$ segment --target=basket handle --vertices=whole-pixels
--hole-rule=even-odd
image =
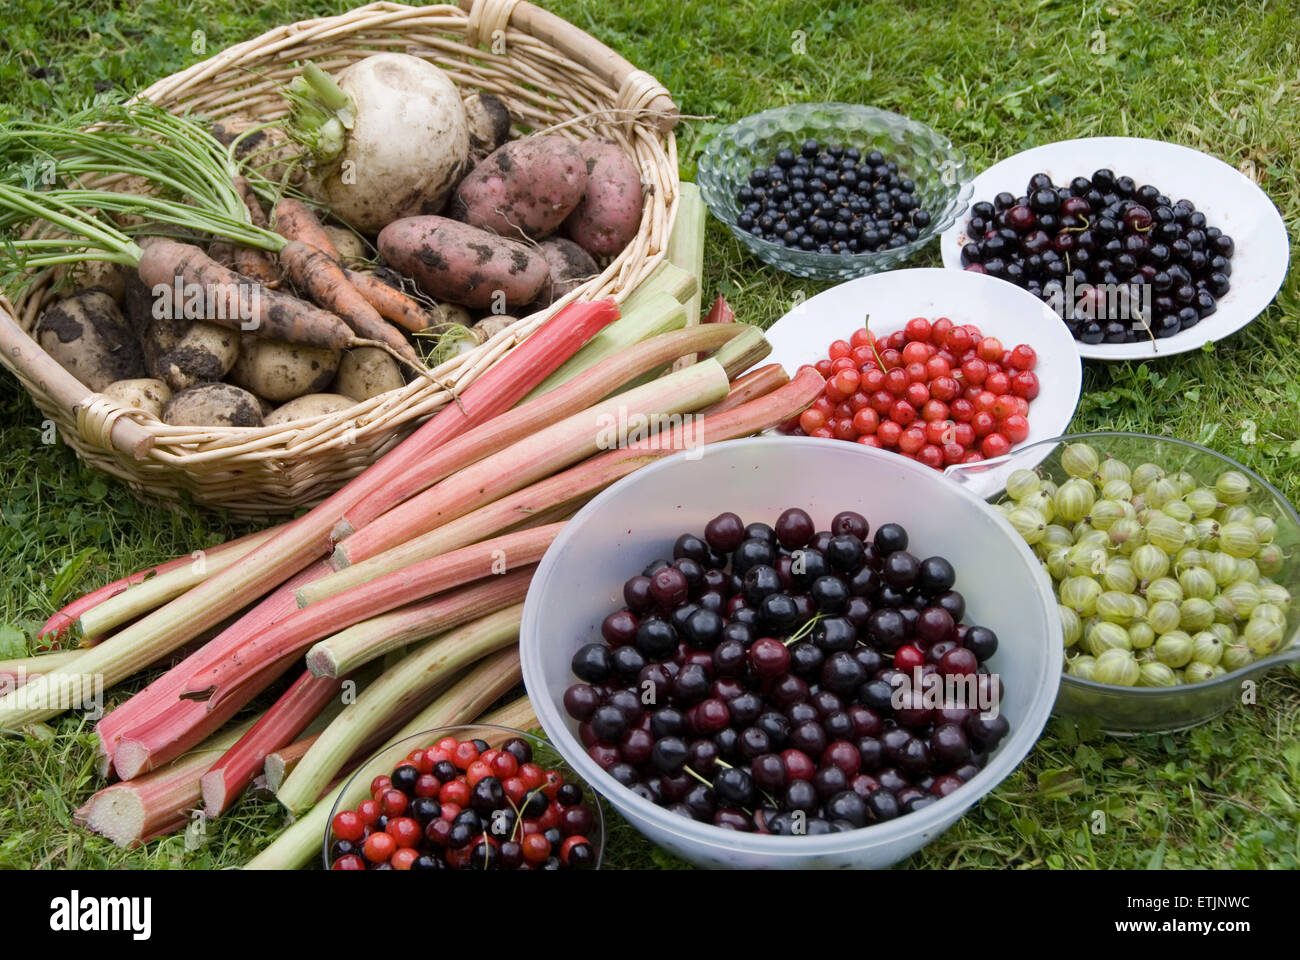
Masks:
[[[653,125],[665,134],[672,131],[678,122],[679,110],[668,92],[654,77],[638,68],[597,39],[569,22],[525,0],[513,3],[508,0],[458,0],[459,6],[470,14],[479,13],[470,20],[476,29],[481,22],[494,18],[505,21],[549,44],[587,68],[617,92],[616,106],[623,109],[642,110],[651,113]]]
[[[154,435],[147,429],[127,416],[127,409],[104,396],[88,389],[47,354],[40,347],[18,324],[6,300],[0,304],[0,358],[16,375],[34,385],[60,407],[73,411],[77,418],[79,431],[85,440],[105,448],[114,448],[135,459],[144,459],[154,442]]]

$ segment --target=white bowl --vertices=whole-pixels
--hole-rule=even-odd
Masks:
[[[1027,150],[995,164],[975,178],[972,202],[988,201],[1004,190],[1020,196],[1033,173],[1044,172],[1059,186],[1104,167],[1133,178],[1139,186],[1152,183],[1172,199],[1189,198],[1210,222],[1235,240],[1229,293],[1218,300],[1218,310],[1189,330],[1165,339],[1124,344],[1076,344],[1083,357],[1106,360],[1147,359],[1200,349],[1205,343],[1223,339],[1248,324],[1271,303],[1286,275],[1290,250],[1285,225],[1275,205],[1255,182],[1222,161],[1194,149],[1167,142],[1140,138],[1100,137],[1056,142]],[[966,241],[965,216],[941,235],[941,252],[945,267],[961,271],[960,250]]]
[[[524,679],[531,702],[551,742],[569,764],[647,838],[696,865],[719,868],[883,868],[905,858],[938,836],[1015,768],[1033,747],[1052,709],[1060,681],[1064,641],[1052,585],[1033,553],[995,509],[937,473],[906,458],[844,442],[809,438],[763,437],[716,444],[661,460],[634,473],[597,496],[566,525],[540,563],[525,603],[520,643]],[[739,833],[688,820],[631,793],[588,756],[562,706],[563,692],[573,681],[569,664],[574,651],[598,636],[603,617],[622,606],[622,584],[655,558],[669,556],[674,539],[685,530],[700,532],[709,518],[732,509],[747,521],[773,522],[782,509],[803,506],[823,525],[840,510],[857,509],[875,526],[891,521],[904,524],[918,555],[943,554],[956,566],[958,588],[967,599],[970,621],[990,626],[1000,637],[1000,648],[988,664],[1006,686],[1001,708],[1012,728],[980,773],[959,790],[921,810],[884,823],[845,833],[796,837]]]
[[[1066,433],[1079,400],[1082,374],[1080,360],[1073,337],[1050,307],[1030,293],[1002,280],[976,273],[935,268],[917,268],[882,273],[845,282],[804,301],[783,316],[765,333],[773,352],[762,363],[780,362],[791,375],[802,365],[823,360],[832,341],[846,339],[870,317],[870,329],[883,336],[900,329],[913,317],[937,318],[944,315],[957,324],[975,323],[985,335],[997,337],[1007,349],[1024,342],[1035,348],[1039,359],[1035,370],[1040,382],[1040,395],[1029,404],[1030,435],[1013,449]],[[985,496],[997,492],[996,480],[990,477]],[[979,494],[981,476],[971,475],[972,489]]]

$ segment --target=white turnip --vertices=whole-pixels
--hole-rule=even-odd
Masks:
[[[366,57],[345,69],[336,81],[310,63],[287,90],[295,108],[291,133],[309,148],[314,160],[310,188],[338,217],[361,232],[372,234],[398,218],[441,212],[450,191],[466,171],[469,155],[468,121],[459,92],[445,72],[429,62],[408,54],[386,53]]]

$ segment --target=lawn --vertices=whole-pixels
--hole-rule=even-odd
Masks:
[[[1208,0],[1088,3],[1041,0],[813,4],[760,0],[718,2],[545,0],[544,5],[588,30],[661,79],[690,118],[680,129],[682,175],[690,179],[699,147],[722,124],[768,106],[823,99],[864,102],[911,115],[938,128],[967,150],[977,170],[1029,146],[1079,136],[1117,134],[1167,139],[1210,152],[1255,177],[1278,205],[1294,237],[1300,210],[1295,157],[1300,146],[1300,62],[1291,3]],[[1300,673],[1280,671],[1262,682],[1257,703],[1188,733],[1119,740],[1055,719],[1026,762],[954,828],[905,864],[912,867],[1295,867],[1300,865]],[[21,655],[34,627],[67,599],[127,572],[225,538],[238,529],[211,514],[166,512],[137,503],[117,480],[84,467],[66,447],[50,440],[37,411],[13,378],[0,374],[0,571],[0,656]],[[1149,363],[1085,364],[1084,394],[1073,427],[1142,430],[1206,443],[1260,471],[1294,501],[1300,498],[1300,282],[1293,268],[1274,305],[1245,331],[1206,351]],[[0,112],[48,116],[81,104],[99,90],[135,88],[280,23],[343,10],[346,2],[151,0],[138,4],[11,0],[0,40]],[[67,717],[30,739],[0,739],[0,867],[226,867],[244,862],[284,820],[274,803],[246,800],[220,821],[126,852],[73,826],[70,813],[96,788],[90,727]],[[765,269],[715,223],[709,227],[706,290],[725,293],[742,319],[768,325],[815,286]],[[615,866],[673,865],[625,826],[617,827],[608,856]],[[937,244],[915,262],[938,265]]]

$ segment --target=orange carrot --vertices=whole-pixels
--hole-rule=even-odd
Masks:
[[[315,247],[337,262],[341,262],[341,257],[313,211],[304,203],[295,199],[286,197],[277,202],[273,211],[275,223],[274,228],[280,235],[291,241],[297,240]]]
[[[299,240],[292,240],[281,250],[280,259],[286,274],[298,290],[317,304],[334,312],[362,338],[386,343],[397,353],[413,362],[419,362],[416,352],[397,329],[388,323],[350,283],[339,263],[322,250]]]
[[[338,316],[280,292],[268,290],[216,262],[197,247],[162,238],[152,238],[144,247],[138,268],[140,278],[148,288],[179,289],[180,295],[173,294],[173,309],[180,316],[194,289],[203,293],[206,319],[210,322],[251,333],[257,336],[309,346],[340,350],[356,345],[356,336]]]
[[[344,273],[350,283],[375,309],[381,316],[412,332],[419,332],[432,325],[434,321],[416,300],[372,274],[345,269]]]
[[[273,254],[265,250],[240,245],[234,248],[234,267],[241,275],[258,282],[271,289],[275,289],[279,286],[281,277]],[[250,222],[255,226],[264,228],[268,227],[267,218],[247,179],[236,176],[232,182],[248,210]]]

